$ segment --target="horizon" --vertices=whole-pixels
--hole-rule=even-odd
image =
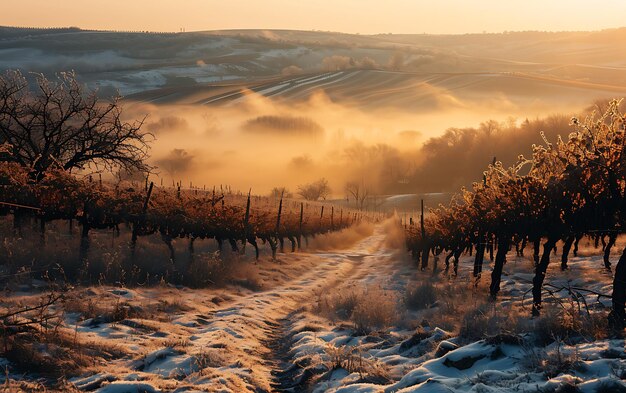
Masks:
[[[296,4],[282,0],[267,0],[261,3],[245,0],[236,0],[226,4],[212,1],[190,0],[183,7],[169,1],[149,2],[145,0],[138,0],[129,4],[120,0],[85,2],[70,0],[52,4],[41,0],[27,0],[7,6],[9,11],[0,16],[0,25],[20,27],[59,27],[78,26],[85,30],[169,32],[195,32],[225,30],[290,30],[336,32],[367,35],[388,34],[419,34],[446,35],[540,31],[558,32],[565,31],[592,31],[624,27],[621,16],[626,12],[626,3],[616,0],[604,0],[590,8],[589,2],[556,0],[544,5],[538,1],[509,1],[504,3],[494,0],[466,3],[461,0],[447,0],[434,4],[420,1],[393,0],[383,4],[374,0],[361,1],[347,0],[337,4],[326,1],[303,1]],[[114,22],[110,20],[110,12],[121,10]]]
[[[523,33],[544,33],[548,34],[571,33],[590,33],[626,29],[626,24],[618,26],[593,29],[565,30],[509,30],[489,32],[441,33],[368,33],[356,33],[340,31],[312,29],[267,28],[258,27],[242,28],[212,29],[199,30],[167,31],[136,29],[124,29],[88,28],[77,25],[52,26],[34,25],[30,26],[24,25],[6,25],[0,24],[0,28],[11,29],[55,30],[72,29],[76,29],[86,32],[95,32],[112,33],[121,32],[155,34],[176,34],[230,32],[276,31],[312,32],[332,34],[349,35],[374,36],[397,35],[415,35],[438,36],[490,35],[520,34]]]

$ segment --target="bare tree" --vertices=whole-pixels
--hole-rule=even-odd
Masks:
[[[302,196],[306,200],[316,201],[322,199],[326,199],[330,193],[330,187],[328,186],[328,182],[325,178],[321,178],[321,179],[312,183],[297,186],[298,194]]]
[[[7,144],[11,146],[11,155],[0,159],[14,161],[25,167],[31,168],[34,177],[39,178],[51,167],[57,166],[67,170],[90,168],[96,170],[120,168],[145,172],[151,169],[144,161],[147,157],[152,134],[141,131],[143,120],[130,123],[122,120],[122,108],[118,97],[106,102],[98,97],[95,91],[86,89],[77,81],[74,72],[61,73],[55,81],[51,81],[42,75],[37,75],[32,89],[27,80],[19,71],[8,71],[0,77],[0,144]]]
[[[355,203],[357,208],[362,210],[365,202],[369,194],[369,189],[365,186],[364,182],[358,183],[360,182],[348,182],[346,185],[346,191],[355,199]]]
[[[285,187],[283,186],[279,186],[281,187],[275,187],[270,191],[269,196],[271,198],[277,199],[283,197],[288,198],[292,198],[293,194]]]

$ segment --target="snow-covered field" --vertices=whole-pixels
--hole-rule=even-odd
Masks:
[[[108,392],[269,392],[273,391],[356,392],[529,392],[580,391],[588,393],[626,391],[626,356],[623,339],[583,336],[537,338],[537,332],[545,332],[547,324],[564,325],[563,317],[585,302],[590,314],[603,313],[609,299],[571,288],[587,288],[599,293],[610,293],[610,273],[603,272],[601,260],[585,248],[578,257],[571,258],[569,271],[561,274],[555,262],[546,279],[555,296],[547,298],[546,317],[531,321],[527,291],[530,287],[532,260],[510,253],[499,301],[495,305],[485,301],[489,266],[477,287],[470,276],[470,256],[462,258],[458,277],[449,277],[439,260],[439,273],[420,272],[401,251],[400,229],[387,222],[360,234],[360,239],[341,250],[322,250],[282,255],[277,263],[265,259],[258,264],[253,281],[214,289],[196,290],[170,287],[134,288],[93,287],[72,290],[62,328],[81,351],[81,344],[109,348],[118,355],[96,356],[66,382],[61,390]],[[407,289],[426,285],[435,290],[435,298],[423,307],[407,307]],[[10,381],[6,386],[12,386],[45,377],[18,368],[3,358]],[[124,315],[112,321],[88,310],[122,310]],[[4,301],[29,299],[33,293],[15,291]],[[347,305],[352,298],[355,311],[350,319],[338,305]],[[49,344],[42,343],[38,350],[53,356]],[[575,302],[566,289],[585,298]]]

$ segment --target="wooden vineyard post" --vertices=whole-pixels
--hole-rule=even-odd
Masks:
[[[330,230],[332,231],[334,228],[334,206],[331,206],[330,224]]]
[[[149,203],[150,198],[153,190],[154,183],[150,182],[144,202],[140,216],[137,219],[133,226],[131,238],[131,255],[133,259],[135,255],[136,244],[139,232],[139,227],[145,223],[145,217]]]
[[[244,236],[242,240],[243,245],[242,248],[242,253],[245,254],[245,249],[247,241],[247,239],[249,235],[249,220],[250,216],[251,196],[251,189],[250,189],[247,197],[246,210],[244,218]]]
[[[81,267],[85,266],[87,262],[87,257],[89,250],[90,245],[89,236],[90,227],[88,219],[88,206],[89,208],[88,201],[85,201],[83,209],[83,215],[81,221],[82,229],[79,247],[79,260],[81,264]]]
[[[625,324],[626,312],[625,313],[626,295],[626,248],[625,248],[616,266],[613,283],[612,298],[612,308],[608,318],[608,325],[611,333],[619,337],[623,332]]]
[[[421,266],[421,270],[425,270],[428,265],[429,250],[424,222],[424,202],[421,198],[421,214],[420,219],[421,235],[422,243]]]
[[[301,240],[303,232],[303,213],[304,205],[302,201],[300,204],[300,209],[299,226],[299,230],[297,238],[298,249],[301,249]]]
[[[276,252],[277,244],[280,238],[280,234],[279,234],[281,218],[283,201],[284,191],[283,192],[280,199],[278,211],[276,224],[273,239],[271,239],[270,244],[272,251],[272,256],[273,260],[276,260]]]
[[[473,276],[476,280],[476,285],[481,277],[484,258],[485,245],[486,239],[486,235],[479,226],[476,243],[476,252],[473,271]],[[487,188],[487,179],[485,174],[483,174],[483,186]],[[492,164],[495,165],[495,156]]]

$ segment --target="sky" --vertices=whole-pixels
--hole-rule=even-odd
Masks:
[[[10,26],[57,27],[75,26],[87,29],[168,31],[192,31],[230,29],[283,29],[316,30],[366,34],[387,33],[414,33],[451,34],[535,30],[561,31],[566,30],[594,30],[625,26],[626,0],[365,0],[3,0],[0,25]]]

